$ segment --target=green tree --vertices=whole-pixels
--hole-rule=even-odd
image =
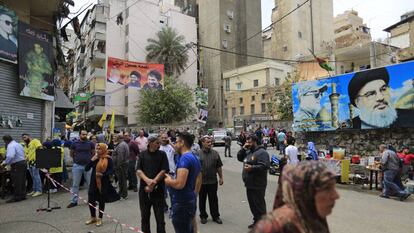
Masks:
[[[151,38],[147,40],[150,43],[145,47],[148,54],[145,59],[150,62],[155,62],[160,64],[164,64],[165,70],[166,75],[171,77],[175,74],[181,74],[184,70],[186,66],[188,61],[187,48],[185,44],[185,40],[184,36],[180,35],[173,29],[169,27],[165,27],[157,33],[157,38],[155,39]]]
[[[136,107],[138,109],[137,116],[138,114],[137,121],[144,124],[169,124],[183,121],[192,116],[195,112],[193,105],[194,100],[193,95],[193,90],[185,84],[173,78],[166,77],[164,81],[164,90],[154,90],[156,89],[141,90],[139,101]]]
[[[272,99],[268,105],[268,113],[275,117],[275,119],[279,120],[288,121],[293,121],[293,114],[292,91],[292,84],[298,82],[300,78],[299,74],[295,72],[293,74],[289,73],[282,84],[274,88],[270,89]]]

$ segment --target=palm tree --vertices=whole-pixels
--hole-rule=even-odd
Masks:
[[[165,27],[157,33],[157,38],[155,39],[151,38],[147,40],[149,43],[146,47],[147,54],[146,58],[148,62],[154,62],[164,64],[165,70],[166,75],[171,77],[175,74],[180,74],[183,72],[188,61],[187,48],[184,44],[185,39],[183,35],[178,35],[176,31],[169,27]]]

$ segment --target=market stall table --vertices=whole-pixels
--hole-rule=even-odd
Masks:
[[[369,186],[369,190],[372,190],[373,180],[374,175],[375,177],[375,189],[378,190],[379,190],[378,187],[378,174],[381,170],[379,168],[375,167],[367,166],[366,168],[368,169],[370,173]]]

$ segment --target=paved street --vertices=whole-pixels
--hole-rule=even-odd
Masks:
[[[413,233],[413,220],[414,198],[412,197],[405,202],[381,199],[376,195],[344,189],[339,189],[341,197],[328,220],[332,232],[337,233],[361,232],[368,233]],[[0,232],[10,233],[41,232],[69,232],[74,233],[85,232],[121,232],[119,227],[115,231],[116,223],[110,222],[104,216],[104,224],[100,229],[93,226],[85,226],[84,222],[89,218],[88,207],[84,204],[71,209],[66,209],[70,196],[67,192],[62,192],[52,195],[52,200],[58,203],[63,208],[49,213],[35,211],[39,206],[46,203],[46,195],[35,198],[30,198],[26,201],[7,205],[4,200],[0,200]],[[219,196],[221,217],[224,223],[220,226],[210,220],[206,225],[201,225],[201,233],[213,233],[220,232],[224,233],[247,232],[247,227],[252,221],[241,177],[241,164],[234,158],[226,158],[222,156],[224,167],[224,185],[219,188]],[[137,193],[129,192],[129,200],[113,203],[107,205],[106,212],[123,222],[139,227],[139,207]],[[269,209],[272,205],[277,183],[277,176],[269,176],[269,183],[266,196]],[[174,232],[170,220],[166,214],[166,222],[167,232]],[[232,153],[235,158],[238,146],[234,143]],[[218,146],[217,150],[222,154],[225,148]],[[81,190],[81,196],[86,197],[86,189]],[[156,232],[154,220],[152,226],[152,231]],[[123,228],[123,232],[132,232]]]

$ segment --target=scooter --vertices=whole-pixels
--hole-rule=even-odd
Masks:
[[[273,154],[271,158],[269,170],[269,174],[274,175],[280,175],[280,158],[279,160],[275,154]]]

